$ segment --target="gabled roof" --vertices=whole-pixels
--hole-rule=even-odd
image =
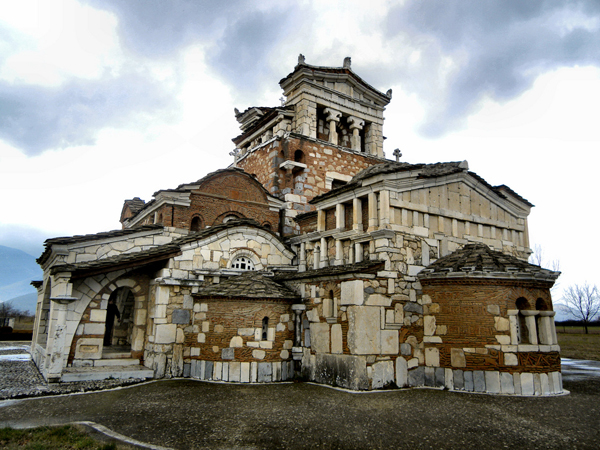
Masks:
[[[313,75],[316,73],[336,75],[345,75],[349,78],[354,80],[358,85],[362,86],[365,90],[370,92],[381,104],[383,106],[388,104],[391,98],[391,90],[386,94],[378,90],[366,82],[364,80],[351,70],[349,62],[350,62],[350,58],[345,58],[344,67],[338,67],[318,66],[306,64],[302,55],[301,54],[298,63],[295,67],[293,72],[281,79],[279,83],[282,88],[288,84],[296,77],[299,72],[309,75]],[[348,63],[346,66],[346,60]]]
[[[81,235],[77,235],[69,237],[59,237],[47,239],[44,243],[45,249],[41,256],[35,261],[39,264],[43,264],[51,254],[51,245],[66,245],[75,243],[99,240],[130,235],[133,234],[149,231],[155,231],[163,229],[163,225],[145,225],[140,227],[117,230],[114,230],[106,232],[100,232],[95,234]]]
[[[488,183],[481,177],[475,173],[468,170],[468,165],[467,161],[457,162],[442,162],[431,164],[420,163],[414,164],[401,162],[389,161],[384,163],[373,165],[361,171],[357,174],[345,185],[339,188],[331,190],[312,199],[310,203],[317,203],[322,200],[333,197],[343,192],[349,191],[361,186],[364,180],[378,175],[414,171],[418,171],[417,179],[423,179],[440,177],[458,173],[465,172],[502,198],[506,198],[508,194],[525,204],[532,207],[534,205],[504,185],[498,186],[493,186]]]
[[[373,273],[383,268],[384,262],[379,260],[373,261],[368,260],[358,263],[330,266],[317,269],[310,269],[302,272],[288,273],[274,276],[276,280],[284,281],[288,280],[309,278],[322,277],[328,277],[353,273],[357,274],[364,273]]]
[[[107,271],[113,271],[134,266],[147,265],[147,264],[168,259],[181,253],[180,246],[174,242],[162,245],[138,252],[126,253],[93,261],[89,261],[72,264],[65,264],[52,267],[51,274],[55,274],[59,272],[71,272],[73,277],[83,276],[87,276],[98,273],[103,273]]]
[[[294,300],[301,297],[285,286],[276,282],[272,276],[267,276],[260,272],[248,271],[236,276],[231,276],[226,278],[222,278],[220,283],[216,284],[212,283],[208,283],[200,287],[198,293],[194,296],[213,297],[240,298],[279,299],[285,299]]]
[[[202,230],[174,240],[172,242],[137,252],[126,253],[96,260],[70,264],[62,264],[54,266],[51,270],[52,275],[58,272],[70,272],[81,275],[82,274],[99,273],[116,270],[127,267],[154,262],[167,259],[177,255],[181,253],[181,247],[192,242],[204,239],[214,234],[233,228],[240,226],[247,226],[259,229],[270,234],[278,240],[286,250],[291,252],[291,248],[277,235],[273,232],[263,227],[255,221],[250,219],[236,219],[223,224],[207,228]],[[131,230],[139,230],[146,227],[141,227]]]
[[[475,277],[480,278],[506,278],[529,279],[553,281],[559,276],[561,272],[556,272],[534,265],[510,255],[490,249],[487,245],[480,243],[468,244],[452,253],[439,259],[422,270],[418,275],[418,279],[455,278]]]

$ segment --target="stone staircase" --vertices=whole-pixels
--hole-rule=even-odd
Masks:
[[[140,364],[140,359],[132,358],[130,348],[123,346],[111,346],[103,349],[102,358],[94,361],[94,366],[76,367],[69,367],[64,369],[60,382],[89,381],[94,381],[103,380],[111,378],[125,379],[132,378],[153,378],[154,374],[152,370],[145,367]]]

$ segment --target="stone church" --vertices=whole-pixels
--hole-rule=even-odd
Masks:
[[[369,85],[353,71],[348,57],[340,68],[309,65],[301,54],[293,71],[279,82],[285,99],[281,106],[234,110],[242,132],[234,138],[233,165],[189,183],[156,192],[148,202],[138,198],[124,201],[118,230],[89,235],[48,239],[38,261],[45,273],[42,281],[33,282],[39,293],[31,354],[42,375],[51,382],[118,378],[159,378],[184,377],[225,382],[256,383],[301,379],[358,390],[428,386],[460,391],[544,396],[564,393],[550,290],[559,274],[528,263],[530,253],[527,218],[533,204],[505,185],[493,186],[471,170],[466,161],[418,165],[384,158],[384,111],[392,96]]]

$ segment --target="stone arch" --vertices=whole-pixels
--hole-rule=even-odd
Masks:
[[[222,213],[218,216],[217,217],[213,223],[213,226],[218,225],[224,223],[232,218],[235,218],[240,219],[245,218],[244,214],[238,211],[233,210],[229,210]]]
[[[250,260],[254,266],[254,270],[263,270],[264,266],[262,265],[260,256],[253,250],[249,248],[240,248],[232,250],[228,267],[231,268],[236,260],[240,258],[246,258]]]
[[[201,231],[204,227],[204,221],[201,215],[197,214],[192,217],[190,224],[190,231],[192,232],[196,232]]]
[[[132,292],[135,300],[132,313],[131,347],[132,357],[139,358],[143,356],[147,314],[148,284],[142,279],[137,279],[131,276],[130,272],[119,271],[117,276],[105,275],[100,281],[95,277],[84,279],[78,293],[91,286],[102,287],[92,295],[80,294],[80,299],[75,311],[80,315],[78,332],[73,331],[71,335],[69,362],[71,363],[76,353],[78,341],[83,338],[88,338],[90,335],[84,327],[90,323],[97,323],[96,327],[105,325],[105,317],[101,313],[92,311],[105,311],[110,297],[118,289],[126,287]],[[104,336],[104,328],[102,334],[92,333],[98,339]],[[94,322],[91,320],[96,317],[101,317]]]

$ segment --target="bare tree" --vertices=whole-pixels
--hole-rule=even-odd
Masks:
[[[547,268],[555,272],[560,272],[560,262],[558,259],[550,260],[545,260],[544,255],[543,247],[539,244],[535,244],[533,247],[533,252],[529,258],[529,262],[532,264]],[[556,282],[550,290],[554,292],[558,287],[560,283]]]
[[[593,321],[596,316],[600,313],[600,297],[598,289],[595,284],[593,287],[586,283],[582,285],[577,284],[567,287],[564,291],[562,301],[563,301],[562,308],[564,311],[583,323],[586,335],[588,333],[588,324]]]

